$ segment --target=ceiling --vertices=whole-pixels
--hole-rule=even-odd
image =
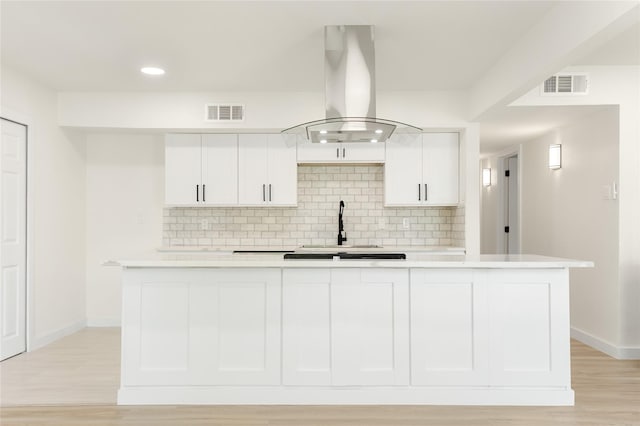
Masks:
[[[330,2],[326,1],[249,2],[241,1],[68,1],[6,1],[1,2],[2,61],[54,89],[62,91],[148,90],[191,91],[324,91],[324,26],[334,24],[374,24],[376,33],[377,90],[448,90],[467,89],[523,34],[551,7],[552,2],[536,1],[493,2],[383,1]],[[168,72],[162,79],[145,78],[138,70],[145,65],[161,66]]]
[[[1,62],[58,91],[324,91],[323,27],[332,24],[374,24],[376,33],[376,86],[381,91],[426,90],[467,90],[538,21],[553,7],[555,1],[255,1],[17,1],[3,0],[0,4]],[[532,139],[589,111],[586,107],[508,107],[481,123],[481,152],[494,152],[510,145]],[[640,25],[636,25],[576,61],[573,65],[640,65]],[[167,74],[161,78],[144,76],[138,69],[151,65],[166,68]]]

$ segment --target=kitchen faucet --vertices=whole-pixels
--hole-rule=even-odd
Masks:
[[[344,201],[341,200],[340,203],[339,207],[339,211],[338,226],[339,226],[337,244],[340,245],[347,241],[347,236],[345,231],[344,230],[343,215],[344,205],[345,207]]]

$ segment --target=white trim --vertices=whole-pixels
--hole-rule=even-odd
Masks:
[[[121,327],[121,319],[119,318],[116,319],[112,318],[88,318],[86,327]]]
[[[31,346],[28,351],[33,351],[41,348],[59,339],[74,333],[78,332],[86,327],[86,321],[82,320],[75,323],[52,332],[42,336],[35,337],[32,341]]]
[[[571,326],[571,338],[579,341],[612,357],[621,360],[640,360],[640,347],[623,347],[617,346],[608,341],[595,336],[577,328]]]
[[[565,387],[551,388],[532,388],[498,387],[489,389],[485,388],[459,387],[381,387],[373,389],[367,389],[356,387],[345,388],[278,386],[252,387],[224,386],[218,387],[196,386],[140,387],[121,387],[118,392],[118,405],[156,405],[160,404],[183,405],[295,405],[299,404],[326,405],[372,405],[390,404],[397,405],[495,405],[518,406],[574,406],[574,391]]]

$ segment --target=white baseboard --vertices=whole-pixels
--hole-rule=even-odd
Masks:
[[[75,323],[52,332],[46,334],[41,336],[34,337],[29,343],[28,352],[33,351],[41,348],[61,338],[74,333],[81,330],[86,327],[86,320],[82,320]]]
[[[633,360],[640,359],[640,347],[620,347],[593,335],[573,327],[571,329],[571,338],[575,339],[614,358],[621,360]]]
[[[121,319],[103,318],[89,318],[87,321],[87,327],[121,327]]]
[[[571,388],[556,387],[548,388],[542,387],[538,388],[496,387],[489,388],[460,386],[444,387],[412,386],[384,387],[366,387],[340,388],[304,386],[263,386],[259,387],[251,386],[159,386],[122,386],[118,392],[118,405],[287,405],[482,405],[519,406],[573,406],[575,402],[574,392]]]

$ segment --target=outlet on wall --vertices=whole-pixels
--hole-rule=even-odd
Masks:
[[[209,228],[209,224],[207,219],[202,219],[201,222],[201,230],[208,230]]]
[[[410,229],[410,225],[409,218],[403,218],[402,225],[403,229],[407,229],[406,230]]]
[[[385,229],[386,223],[385,218],[383,217],[379,217],[378,220],[378,229],[381,230]]]

